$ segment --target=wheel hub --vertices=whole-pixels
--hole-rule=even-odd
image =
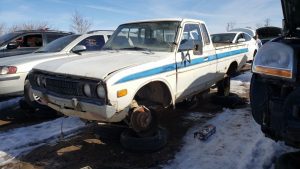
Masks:
[[[150,128],[151,122],[152,122],[152,118],[151,111],[144,106],[140,106],[136,108],[135,108],[132,113],[131,116],[131,126],[135,132],[139,132],[144,131]]]

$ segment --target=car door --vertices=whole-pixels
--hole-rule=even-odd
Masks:
[[[18,37],[10,41],[7,46],[5,50],[4,48],[4,54],[5,56],[9,56],[25,54],[33,52],[43,46],[43,39],[42,34],[38,33],[33,33],[35,34],[26,34]],[[12,48],[9,47],[9,44],[14,44],[14,47]]]
[[[212,78],[212,74],[210,74],[210,70],[216,70],[216,65],[214,65],[209,61],[213,61],[213,57],[216,55],[211,55],[203,54],[203,45],[204,47],[201,31],[199,24],[193,23],[186,23],[183,28],[183,32],[181,34],[181,38],[178,50],[176,53],[177,78],[177,86],[176,99],[180,100],[185,98],[195,93],[205,89],[209,82]]]

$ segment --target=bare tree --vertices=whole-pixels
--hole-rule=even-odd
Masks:
[[[234,27],[236,23],[234,22],[228,22],[226,25],[226,30],[229,31],[234,28]]]
[[[29,23],[25,23],[17,24],[13,25],[8,28],[7,32],[12,32],[20,30],[42,30],[51,29],[51,27],[48,23],[44,22],[39,22],[35,23],[27,22]]]
[[[0,37],[3,33],[4,35],[5,29],[5,24],[4,23],[0,23]]]
[[[263,27],[264,26],[260,23],[256,23],[255,27],[256,25],[256,29]]]
[[[264,21],[264,26],[266,27],[270,26],[271,19],[270,18],[266,18]]]
[[[72,31],[79,33],[85,33],[91,28],[92,24],[89,20],[86,19],[77,11],[76,10],[72,16],[72,18],[71,22],[72,20],[71,27]]]

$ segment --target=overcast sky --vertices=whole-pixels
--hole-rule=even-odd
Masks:
[[[92,29],[114,29],[120,24],[129,21],[145,19],[164,18],[176,18],[180,17],[185,18],[199,19],[205,21],[211,33],[221,32],[226,30],[226,23],[230,22],[234,22],[236,27],[250,27],[255,28],[259,25],[264,25],[264,20],[269,17],[271,26],[281,26],[283,16],[281,7],[280,0],[0,0],[0,23],[4,23],[8,26],[15,24],[27,22],[47,22],[52,28],[68,31],[70,31],[70,24],[71,16],[76,9],[81,15],[85,17],[93,23]]]

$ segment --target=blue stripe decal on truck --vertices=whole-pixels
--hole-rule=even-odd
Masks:
[[[171,71],[176,70],[176,67],[175,62],[174,64],[170,64],[155,68],[140,72],[129,75],[119,80],[115,83],[113,84],[117,84],[127,82],[129,81],[147,77],[157,74],[163,73]],[[207,62],[213,61],[217,59],[220,59],[228,57],[235,55],[244,53],[248,52],[248,48],[243,48],[245,49],[236,50],[228,52],[218,54],[214,55],[207,56],[207,59],[201,58],[193,59],[189,62],[184,63],[186,64],[179,62],[177,62],[177,68],[179,69],[187,67],[196,65]]]

